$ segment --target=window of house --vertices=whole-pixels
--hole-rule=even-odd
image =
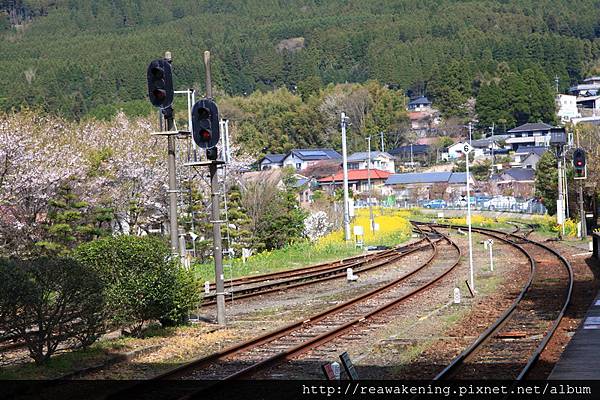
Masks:
[[[302,164],[300,163],[296,163],[296,169],[299,169],[297,170],[301,169]]]

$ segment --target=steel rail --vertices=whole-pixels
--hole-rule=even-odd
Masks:
[[[248,275],[233,279],[228,281],[228,287],[237,286],[241,286],[257,282],[262,282],[275,279],[286,278],[327,269],[347,264],[353,264],[374,256],[383,256],[423,242],[426,239],[422,238],[410,244],[380,251],[369,254],[362,254],[334,261],[321,263],[309,266],[281,271],[274,272],[256,275]],[[211,282],[209,286],[211,290],[215,290],[215,283]],[[214,294],[212,294],[204,297],[207,298],[214,296]]]
[[[394,262],[408,255],[431,246],[428,244],[418,246],[414,246],[401,253],[392,252],[385,257],[379,256],[368,259],[357,263],[329,269],[324,271],[279,281],[266,283],[262,285],[252,287],[234,292],[234,299],[236,300],[248,298],[295,288],[307,286],[335,279],[339,279],[345,276],[347,268],[366,265],[355,270],[354,272],[359,273],[368,271]],[[214,305],[216,301],[212,300],[202,302],[202,307]]]
[[[437,254],[435,244],[429,243],[433,250],[432,254],[426,262],[414,270],[380,287],[374,289],[354,298],[323,311],[310,317],[299,320],[278,329],[248,340],[215,353],[191,361],[157,376],[152,379],[169,379],[181,374],[188,370],[208,364],[221,358],[235,354],[261,345],[282,337],[306,324],[318,322],[335,313],[343,310],[351,306],[360,301],[368,299],[405,280],[427,266]]]
[[[487,228],[471,228],[475,231],[493,237],[510,244],[517,248],[529,258],[531,267],[528,281],[521,291],[518,297],[504,313],[478,337],[478,339],[462,352],[442,371],[433,380],[446,379],[456,372],[460,366],[482,346],[507,322],[509,318],[514,312],[526,293],[530,289],[536,270],[536,264],[535,260],[531,254],[519,244],[511,240],[507,239],[502,236],[510,236],[514,238],[539,247],[555,255],[561,262],[566,269],[569,275],[569,283],[565,300],[558,315],[544,336],[540,343],[529,358],[527,363],[521,370],[516,380],[521,380],[525,377],[537,360],[554,334],[559,325],[570,302],[572,294],[574,277],[572,267],[568,261],[559,253],[548,246],[528,238],[511,233],[507,234],[503,232]],[[441,224],[430,224],[434,226],[446,228],[464,228],[464,226]]]
[[[300,320],[273,331],[230,347],[210,355],[198,358],[151,378],[151,381],[174,379],[185,376],[194,370],[205,367],[218,360],[262,345],[283,337],[309,323],[315,323],[350,307],[361,301],[369,299],[400,283],[430,265],[438,254],[437,245],[427,236],[425,237],[433,251],[429,258],[416,269],[384,285],[345,302],[323,311],[306,319]],[[337,331],[341,329],[346,330],[372,316],[382,312],[396,305],[400,302],[424,290],[439,281],[453,270],[460,262],[462,255],[460,247],[446,236],[436,232],[430,227],[431,231],[442,237],[456,249],[458,255],[452,266],[432,280],[408,294],[387,304],[383,305],[363,316],[343,325]],[[248,368],[226,377],[227,380],[240,377],[246,374],[269,365],[299,352],[326,342],[344,333],[332,332],[325,335],[321,335],[311,340],[303,346],[296,346],[260,362],[260,366]],[[180,398],[187,399],[195,396],[216,384],[214,383]],[[118,392],[117,396],[136,388],[139,384]],[[420,227],[416,228],[421,231]]]
[[[271,332],[265,334],[204,357],[199,358],[188,363],[181,365],[155,377],[151,380],[170,379],[175,379],[188,373],[194,369],[201,368],[217,360],[258,346],[273,341],[286,335],[309,323],[315,323],[327,317],[350,307],[360,301],[368,299],[407,279],[430,264],[437,255],[437,248],[431,239],[427,237],[427,241],[432,249],[432,253],[424,263],[414,270],[378,288],[372,290],[346,302],[337,305],[321,312],[307,319],[300,320]],[[460,248],[453,242],[450,239],[446,238],[457,250],[458,254],[456,265],[459,261],[461,256]]]
[[[376,315],[380,314],[423,291],[439,281],[448,274],[459,264],[462,253],[459,247],[446,236],[442,235],[457,251],[458,257],[451,267],[425,284],[373,310],[342,325],[309,340],[303,342],[293,347],[260,362],[254,364],[224,378],[224,380],[238,379],[265,368],[278,362],[309,350],[313,348],[328,342],[337,337],[342,335],[352,327]],[[429,265],[434,258],[432,256],[425,265]],[[437,251],[433,254],[437,256]],[[377,291],[382,293],[382,290]]]

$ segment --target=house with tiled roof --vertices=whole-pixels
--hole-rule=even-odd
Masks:
[[[369,168],[387,171],[391,173],[395,173],[395,164],[394,157],[390,154],[386,152],[376,151],[370,151],[370,164]],[[354,170],[367,169],[369,154],[368,152],[357,152],[352,154],[348,158],[348,170]]]
[[[387,191],[395,196],[397,202],[402,202],[406,201],[415,203],[422,200],[441,199],[448,201],[454,200],[458,197],[466,192],[466,188],[467,176],[466,172],[428,172],[424,173],[409,173],[393,174],[386,180],[385,185]],[[471,185],[476,184],[471,173],[468,178]]]
[[[514,194],[523,197],[533,197],[535,190],[535,170],[531,168],[511,168],[502,171],[491,178],[496,184],[499,190],[509,190]]]
[[[432,104],[432,102],[426,97],[424,96],[420,96],[413,99],[408,103],[408,107],[407,107],[409,111],[422,111],[430,108]]]
[[[283,159],[285,158],[285,154],[267,154],[258,161],[259,169],[264,170],[276,168],[281,168],[283,165]]]
[[[333,160],[337,159],[341,160],[342,156],[335,150],[328,148],[318,148],[316,149],[294,149],[287,153],[282,162],[283,167],[290,166],[298,171],[303,170],[321,160]]]
[[[519,146],[514,153],[514,161],[510,163],[512,167],[533,169],[535,171],[537,164],[544,153],[548,151],[548,147],[542,146]]]
[[[424,144],[410,144],[397,147],[388,152],[393,156],[399,161],[403,162],[405,165],[409,165],[411,161],[414,163],[419,163],[426,162],[429,157],[429,153],[431,149],[431,146]],[[409,166],[414,167],[414,164]]]
[[[366,170],[368,169],[358,169],[354,170],[348,170],[348,188],[357,194],[369,191],[368,182],[370,178],[373,189],[382,188],[385,182],[390,177],[391,173],[387,171],[376,169]],[[334,175],[322,178],[318,180],[319,185],[331,193],[343,186],[343,170]]]
[[[529,146],[548,146],[550,139],[550,132],[554,127],[551,125],[544,123],[527,123],[507,131],[510,137],[506,139],[506,143],[512,146],[513,150],[515,150],[520,146],[526,145]]]

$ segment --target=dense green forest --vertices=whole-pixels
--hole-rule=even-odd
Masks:
[[[528,70],[534,72],[544,91],[552,90],[555,76],[559,77],[562,90],[595,69],[600,47],[600,8],[595,0],[498,0],[494,1],[412,0],[331,0],[111,0],[0,0],[0,110],[20,109],[25,106],[73,118],[102,113],[108,107],[121,107],[133,114],[150,110],[145,99],[145,69],[149,61],[169,50],[173,53],[176,86],[180,89],[192,87],[202,90],[203,75],[202,52],[208,48],[213,54],[213,79],[219,95],[243,96],[258,90],[265,92],[285,87],[292,92],[332,83],[376,81],[409,95],[426,94],[436,101],[446,116],[460,116],[468,112],[463,105],[491,83],[501,86],[509,71],[512,76],[521,75],[527,82]],[[508,125],[539,117],[537,111],[529,115],[513,114],[502,117]]]

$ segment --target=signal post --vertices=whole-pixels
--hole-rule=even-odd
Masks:
[[[148,95],[150,100],[153,105],[160,108],[163,117],[166,122],[166,130],[155,134],[167,136],[168,140],[168,178],[169,212],[171,248],[173,254],[185,255],[185,248],[180,249],[178,235],[177,206],[177,196],[178,192],[176,178],[175,140],[175,136],[181,133],[174,130],[174,122],[172,105],[174,94],[172,78],[171,56],[170,52],[166,52],[165,58],[153,60],[149,65],[147,71]]]
[[[177,197],[178,191],[176,178],[175,141],[176,137],[191,135],[196,145],[206,150],[207,161],[194,162],[185,164],[187,166],[208,166],[211,180],[211,218],[213,225],[213,253],[215,264],[216,298],[217,302],[217,322],[221,325],[226,324],[225,313],[225,297],[222,252],[221,224],[220,215],[220,195],[217,170],[219,166],[226,163],[218,158],[217,144],[220,138],[218,109],[212,98],[212,94],[210,70],[210,54],[207,50],[204,54],[204,61],[206,69],[206,98],[200,100],[194,104],[191,117],[192,132],[174,130],[173,113],[172,103],[174,94],[172,78],[171,59],[170,53],[167,51],[165,58],[153,60],[147,68],[148,95],[151,102],[154,106],[159,107],[166,121],[166,131],[157,132],[152,135],[167,136],[168,140],[169,196],[169,208],[171,245],[173,254],[181,253],[182,258],[185,254],[185,244],[180,249],[178,237],[177,206]]]
[[[226,325],[225,310],[225,298],[221,228],[220,209],[220,198],[222,194],[219,190],[218,175],[218,167],[226,163],[222,160],[218,160],[217,144],[220,138],[220,129],[218,109],[216,104],[212,99],[211,75],[210,66],[210,52],[205,50],[204,61],[206,72],[206,98],[200,100],[194,104],[192,111],[192,137],[196,145],[206,150],[207,161],[188,163],[187,166],[208,166],[211,184],[211,221],[213,225],[213,256],[215,264],[215,278],[217,313],[217,324]]]
[[[581,231],[581,239],[585,238],[587,235],[587,228],[583,196],[583,182],[587,177],[587,167],[585,153],[583,149],[577,148],[573,154],[573,163],[575,174],[574,180],[580,180],[579,191],[579,198]]]

